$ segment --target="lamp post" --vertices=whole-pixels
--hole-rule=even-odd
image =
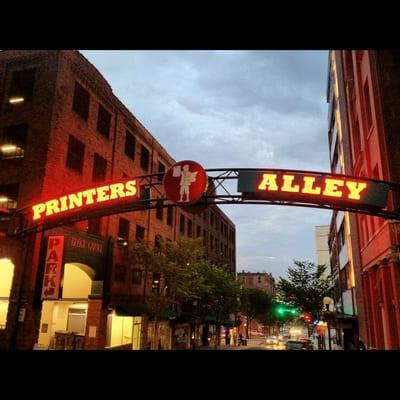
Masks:
[[[324,297],[323,302],[325,306],[326,309],[325,312],[326,319],[328,332],[328,342],[329,350],[332,350],[331,340],[330,323],[330,314],[329,316],[330,310],[330,304],[333,304],[333,299],[329,297]]]

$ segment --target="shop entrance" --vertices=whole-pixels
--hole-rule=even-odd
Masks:
[[[14,264],[9,259],[3,258],[0,261],[0,330],[6,329],[7,317],[9,305],[9,301],[12,284],[13,277],[14,273]]]
[[[61,298],[57,300],[47,300],[43,301],[39,336],[36,348],[56,349],[58,350],[67,349],[79,349],[84,347],[84,343],[88,305],[88,297],[91,292],[93,279],[95,274],[94,270],[90,267],[84,264],[76,263],[66,263],[64,267],[64,274],[61,282],[62,292]]]

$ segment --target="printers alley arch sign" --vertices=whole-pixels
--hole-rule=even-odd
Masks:
[[[241,168],[204,170],[201,165],[193,161],[185,160],[175,164],[167,171],[109,183],[54,197],[17,211],[15,216],[21,216],[22,223],[16,223],[17,228],[9,230],[9,235],[14,236],[88,219],[126,212],[164,207],[178,206],[185,208],[188,204],[192,207],[206,207],[211,204],[262,204],[287,205],[342,210],[373,215],[400,220],[400,209],[391,210],[387,208],[389,192],[395,193],[393,198],[400,197],[400,184],[371,179],[319,172],[275,169],[259,169]],[[230,193],[224,184],[228,180],[237,180],[237,193]],[[216,190],[207,190],[209,184]],[[217,194],[217,189],[225,191]]]
[[[390,186],[386,183],[368,179],[351,177],[349,176],[296,171],[270,170],[245,170],[238,173],[238,191],[242,193],[244,197],[251,199],[267,199],[320,204],[361,208],[377,208],[382,209],[386,207]]]

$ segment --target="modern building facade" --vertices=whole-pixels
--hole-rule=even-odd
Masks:
[[[330,72],[328,82],[329,119],[330,123],[329,137],[332,171],[362,177],[367,177],[396,183],[400,182],[398,131],[400,124],[397,111],[400,105],[400,53],[396,51],[348,51],[330,51]],[[332,221],[330,246],[332,261],[332,269],[339,277],[339,290],[342,294],[342,310],[346,316],[352,307],[354,315],[358,316],[359,337],[370,349],[400,349],[400,328],[399,299],[400,284],[398,248],[399,248],[398,222],[368,215],[341,213],[334,213]],[[398,209],[398,198],[390,194],[389,199],[389,208]],[[346,291],[352,290],[352,300],[350,308],[350,295],[343,296]]]
[[[328,225],[321,225],[315,227],[314,237],[315,245],[315,259],[317,265],[326,265],[326,269],[324,275],[326,278],[330,273],[330,259],[328,241],[330,226]]]
[[[176,162],[113,93],[111,87],[95,67],[77,51],[0,51],[0,341],[0,348],[31,349],[35,347],[99,349],[121,347],[140,349],[152,347],[174,348],[178,336],[191,337],[185,324],[171,327],[170,320],[158,321],[158,343],[151,342],[154,328],[141,308],[147,293],[157,291],[163,294],[162,279],[146,272],[141,265],[129,265],[126,243],[135,239],[156,245],[163,239],[173,241],[183,238],[202,238],[207,258],[226,267],[235,275],[235,225],[217,206],[212,206],[200,213],[192,213],[177,207],[160,208],[122,213],[75,222],[71,221],[63,226],[17,238],[11,238],[6,233],[12,231],[13,212],[35,203],[115,180],[164,172]],[[62,272],[59,297],[44,301],[44,287],[53,279],[48,273],[47,257],[52,244],[62,260]]]

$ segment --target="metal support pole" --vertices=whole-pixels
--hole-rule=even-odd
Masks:
[[[330,324],[329,318],[327,322],[328,336],[329,350],[332,350],[331,339]]]

